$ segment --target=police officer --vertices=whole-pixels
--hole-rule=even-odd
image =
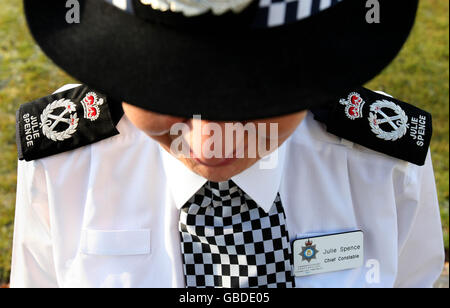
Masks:
[[[383,14],[379,24],[367,24],[365,3],[353,0],[270,1],[266,0],[204,1],[159,0],[151,1],[80,1],[80,24],[67,24],[64,18],[67,9],[61,1],[24,1],[29,27],[40,46],[58,65],[87,85],[66,85],[53,94],[21,106],[17,113],[17,136],[19,155],[18,185],[11,282],[12,287],[429,287],[441,273],[444,258],[440,218],[429,147],[432,127],[429,114],[388,95],[360,87],[393,60],[410,32],[417,8],[417,1],[379,1]]]

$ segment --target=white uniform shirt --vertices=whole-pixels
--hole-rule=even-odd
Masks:
[[[162,149],[157,143],[140,131],[124,116],[118,125],[119,135],[103,141],[68,152],[31,162],[19,161],[16,213],[12,262],[11,287],[185,287],[178,227],[179,209],[206,181]],[[287,218],[287,226],[291,240],[315,235],[357,230],[364,231],[364,266],[360,268],[296,278],[296,287],[430,287],[440,275],[444,261],[442,232],[431,159],[429,154],[425,166],[421,167],[378,153],[328,134],[323,126],[310,113],[278,151],[278,163],[275,169],[260,169],[258,163],[232,179],[267,212],[279,191]],[[367,279],[373,269],[373,259],[378,263],[379,277]]]

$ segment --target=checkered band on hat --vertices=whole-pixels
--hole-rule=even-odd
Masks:
[[[337,4],[344,0],[259,0],[259,9],[256,15],[255,27],[274,27],[292,23],[308,18]]]
[[[259,1],[259,7],[256,13],[253,25],[259,28],[267,28],[280,26],[302,20],[310,17],[325,10],[334,6],[344,0],[253,0],[255,1]],[[123,10],[133,14],[132,0],[103,0]],[[141,4],[153,1],[145,1],[141,0]],[[160,6],[156,6],[155,9],[160,9]],[[163,2],[171,1],[167,0],[160,0]],[[166,10],[171,10],[169,5]]]
[[[268,214],[261,208],[231,180],[224,182],[208,182],[181,208],[179,227],[185,277],[187,287],[222,287],[226,288],[269,287],[294,287],[294,281],[291,271],[291,252],[285,214],[278,194]]]

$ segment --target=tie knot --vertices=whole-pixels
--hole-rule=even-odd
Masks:
[[[208,181],[205,185],[205,195],[210,195],[214,201],[223,201],[230,200],[234,197],[242,196],[241,191],[237,185],[231,180],[220,182],[216,182]]]

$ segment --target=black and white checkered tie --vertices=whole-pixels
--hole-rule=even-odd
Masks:
[[[222,287],[226,288],[235,287],[294,287],[294,280],[291,273],[291,251],[286,223],[286,219],[279,195],[278,194],[268,214],[262,209],[231,180],[219,183],[207,182],[181,209],[179,226],[185,278],[187,287]]]

